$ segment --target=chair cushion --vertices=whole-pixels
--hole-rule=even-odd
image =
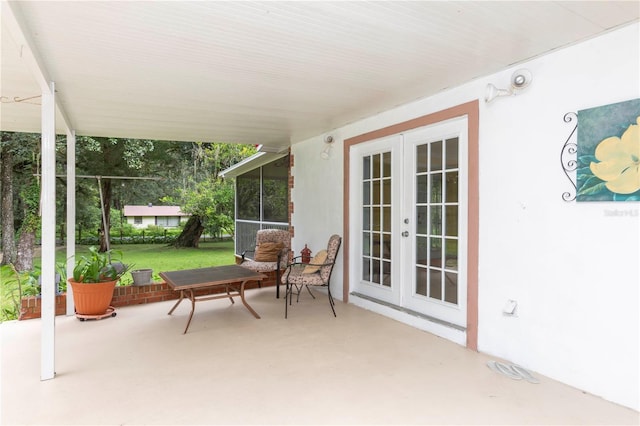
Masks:
[[[284,247],[284,244],[281,242],[276,243],[272,242],[264,242],[257,247],[254,260],[257,262],[278,262],[278,256]]]
[[[256,262],[248,259],[239,265],[257,272],[268,272],[273,271],[277,269],[277,262]]]
[[[282,276],[281,280],[282,284],[290,283],[288,284],[305,285],[325,286],[327,282],[323,280],[319,273],[306,274],[302,271],[307,267],[301,264],[295,264]]]
[[[328,255],[327,250],[320,250],[311,260],[309,265],[305,267],[302,273],[305,274],[310,274],[316,272],[320,269],[320,266],[314,266],[317,265],[322,265],[326,260]]]

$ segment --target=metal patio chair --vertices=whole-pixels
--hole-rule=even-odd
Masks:
[[[290,234],[288,230],[272,229],[265,229],[257,231],[255,248],[252,250],[246,250],[242,252],[240,265],[254,271],[263,273],[265,272],[276,271],[276,297],[279,298],[281,277],[281,271],[286,268],[289,260],[290,242]]]
[[[335,303],[331,293],[330,285],[330,279],[341,243],[341,237],[335,234],[330,237],[326,250],[320,250],[309,263],[301,263],[301,256],[294,258],[288,266],[282,277],[282,283],[286,285],[285,300],[285,318],[287,318],[288,312],[288,307],[291,306],[293,294],[296,293],[298,302],[303,287],[305,287],[314,299],[315,298],[309,286],[321,286],[327,288],[329,303],[335,318],[336,316],[335,307]]]

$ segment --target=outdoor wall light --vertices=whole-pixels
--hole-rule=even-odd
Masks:
[[[487,85],[485,93],[485,102],[488,103],[492,101],[498,97],[515,95],[530,85],[532,79],[532,75],[530,71],[526,69],[519,69],[514,72],[511,78],[511,87],[508,89],[499,89],[491,83]]]
[[[329,135],[325,137],[324,141],[325,145],[320,155],[322,159],[327,160],[330,158],[330,154],[334,140],[334,138],[330,135]]]

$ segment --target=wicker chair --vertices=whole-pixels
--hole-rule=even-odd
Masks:
[[[341,243],[341,237],[337,235],[332,235],[329,240],[326,251],[318,252],[314,258],[308,263],[304,263],[300,262],[300,257],[294,258],[288,266],[282,277],[282,283],[286,285],[285,300],[285,318],[287,318],[288,312],[288,308],[291,304],[293,294],[296,293],[298,302],[303,287],[305,287],[314,299],[315,297],[308,286],[322,286],[327,287],[328,297],[331,308],[335,318],[335,303],[331,293],[330,285],[330,279]],[[326,258],[323,259],[324,255],[322,252],[326,252]]]
[[[276,271],[276,297],[279,298],[281,277],[281,270],[285,269],[289,260],[290,242],[290,236],[289,231],[277,229],[265,229],[257,231],[255,249],[243,251],[241,255],[241,261],[240,265],[257,272],[265,272]],[[264,261],[260,256],[260,246],[265,247],[265,243],[270,244],[276,244],[281,243],[282,247],[278,252],[273,261]]]

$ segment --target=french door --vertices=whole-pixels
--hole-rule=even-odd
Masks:
[[[351,251],[350,280],[354,292],[460,326],[466,326],[466,284],[467,162],[467,118],[460,118],[352,146],[350,157],[350,231]]]

